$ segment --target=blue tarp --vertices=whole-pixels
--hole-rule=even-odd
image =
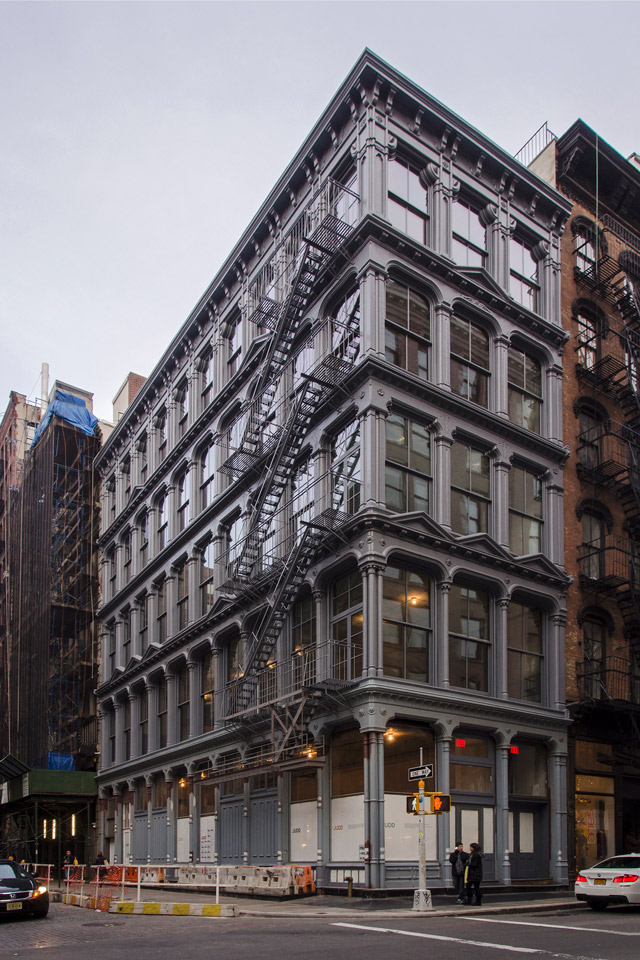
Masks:
[[[52,770],[64,770],[68,771],[75,770],[75,760],[73,754],[65,754],[54,752],[49,752],[47,755],[47,769]]]
[[[87,435],[93,435],[99,420],[87,408],[84,400],[71,394],[56,389],[53,399],[49,405],[46,414],[38,426],[32,444],[32,448],[36,444],[54,415],[66,421]]]

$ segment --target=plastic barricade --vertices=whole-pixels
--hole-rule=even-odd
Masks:
[[[294,873],[296,888],[296,892],[300,894],[316,894],[316,887],[312,866],[294,866],[292,869]]]

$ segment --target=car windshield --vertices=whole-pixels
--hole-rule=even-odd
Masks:
[[[12,864],[0,864],[0,880],[5,879],[15,879],[18,872]]]
[[[612,869],[629,868],[640,869],[640,856],[621,856],[609,858],[594,865],[593,869]]]

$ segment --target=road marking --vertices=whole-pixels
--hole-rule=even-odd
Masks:
[[[389,933],[401,935],[442,941],[453,944],[455,943],[490,948],[494,950],[499,950],[530,954],[535,954],[548,953],[548,951],[533,948],[513,946],[438,935],[418,932],[406,931],[397,929],[382,927],[375,927],[343,922],[331,924],[338,926],[351,928],[359,930],[366,930],[381,933]]]
[[[557,930],[571,930],[590,933],[593,932],[601,932],[607,934],[622,936],[635,937],[640,936],[640,932],[629,932],[614,930],[610,930],[603,928],[583,927],[567,925],[506,920],[500,920],[483,917],[463,916],[459,918],[468,921],[527,926],[538,927],[545,927]]]

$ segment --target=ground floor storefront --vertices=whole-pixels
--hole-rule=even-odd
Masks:
[[[353,716],[324,730],[321,744],[289,764],[271,767],[266,752],[263,763],[248,764],[241,744],[215,758],[170,766],[116,783],[101,782],[100,821],[105,852],[116,863],[308,864],[314,866],[319,886],[353,883],[367,888],[412,888],[418,879],[419,819],[407,810],[407,797],[419,788],[408,772],[421,764],[427,767],[425,791],[451,795],[451,812],[423,818],[427,882],[434,887],[453,884],[449,856],[456,842],[482,844],[485,879],[506,885],[518,880],[549,880],[560,884],[567,880],[566,821],[566,737],[563,729],[536,733],[531,724],[458,723],[451,717],[434,723],[397,715],[383,725],[379,720],[390,711],[379,704],[358,724]]]

